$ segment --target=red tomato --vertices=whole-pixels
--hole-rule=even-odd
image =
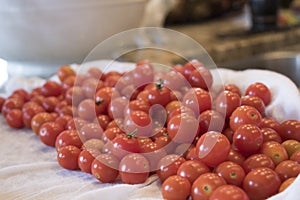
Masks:
[[[212,105],[212,100],[210,95],[206,90],[199,88],[192,88],[184,95],[183,100],[183,105],[193,110],[197,117],[200,113],[201,113],[207,110],[211,109]]]
[[[189,143],[191,144],[198,134],[198,122],[196,118],[190,115],[186,114],[181,114],[175,116],[168,122],[167,129],[169,136],[174,142],[179,143]]]
[[[2,112],[2,108],[5,101],[5,98],[4,98],[0,96],[0,112]]]
[[[22,109],[23,105],[24,105],[24,101],[22,99],[18,98],[9,98],[11,99],[6,99],[3,104],[2,109],[2,113],[4,117],[5,117],[7,113],[13,109]]]
[[[138,140],[136,137],[129,134],[128,135],[122,134],[118,134],[112,141],[113,146],[112,150],[112,154],[118,158],[119,159],[121,159],[126,155],[130,153],[140,153],[140,148]]]
[[[255,108],[259,111],[262,116],[266,115],[265,114],[265,105],[262,99],[256,96],[243,96],[241,99],[241,105],[245,105],[254,107]]]
[[[226,184],[226,182],[223,178],[219,176],[215,173],[212,173],[208,172],[210,173],[205,173],[201,175],[196,179],[192,185],[191,194],[193,200],[208,200],[209,198],[216,189],[221,186]]]
[[[241,100],[240,96],[236,93],[230,91],[226,91],[226,90],[219,94],[215,101],[216,111],[220,112],[222,114],[227,118],[229,118],[234,110],[241,105]]]
[[[72,118],[72,117],[68,115],[63,115],[65,116],[60,116],[55,119],[55,122],[59,124],[65,129],[67,129],[67,125],[68,123]]]
[[[268,87],[264,84],[260,82],[256,82],[248,86],[248,88],[246,90],[246,95],[255,96],[261,98],[266,106],[271,102],[271,93]]]
[[[198,87],[203,89],[207,89],[211,88],[213,82],[213,78],[211,73],[209,70],[202,66],[200,66],[196,68],[198,69],[193,70],[190,75],[189,74],[188,80],[192,87]]]
[[[292,178],[290,178],[286,180],[283,182],[282,183],[280,186],[279,190],[278,191],[279,193],[282,192],[287,188],[294,182],[296,178],[294,177]]]
[[[82,82],[81,87],[83,91],[86,98],[88,98],[93,99],[98,90],[104,88],[104,84],[101,80],[93,78],[87,78]],[[78,84],[75,85],[78,86]],[[112,87],[107,87],[110,88]]]
[[[299,135],[300,129],[300,121],[294,120],[288,120],[286,121],[285,121],[280,124],[278,133],[279,133],[283,140],[292,139],[296,139],[294,140],[300,141],[300,133]]]
[[[296,162],[300,164],[300,150],[297,151],[291,155],[290,160],[296,161]]]
[[[89,77],[94,78],[99,80],[103,80],[105,79],[105,75],[101,69],[94,67],[90,68],[89,68],[86,75]]]
[[[239,187],[242,185],[243,180],[245,176],[245,172],[243,168],[239,165],[233,162],[229,161],[225,161],[218,165],[215,169],[215,174],[216,172],[219,176],[223,177],[227,184],[230,184],[235,185]]]
[[[40,92],[41,94],[46,97],[52,96],[56,96],[57,97],[62,94],[63,90],[61,85],[54,81],[48,81],[41,87]]]
[[[119,135],[124,134],[124,132],[118,127],[114,127],[106,129],[103,133],[103,139],[105,142],[110,141],[112,141],[115,137]]]
[[[208,166],[206,166],[203,162],[196,160],[189,160],[187,161],[186,161],[180,165],[177,171],[177,175],[181,176],[188,179],[191,184],[193,184],[193,183],[199,176],[203,174],[211,171]]]
[[[119,160],[114,156],[110,154],[100,154],[94,159],[91,165],[91,172],[95,178],[103,183],[110,183],[114,182],[117,178],[119,174],[118,170],[119,164]]]
[[[111,122],[112,119],[107,115],[100,115],[102,114],[98,115],[94,122],[99,124],[102,129],[105,130],[110,122]]]
[[[245,157],[239,152],[238,151],[231,148],[229,153],[227,157],[228,162],[229,161],[233,161],[231,162],[237,163],[237,164],[242,166],[243,162],[245,161]]]
[[[261,128],[261,131],[263,135],[264,140],[263,138],[263,140],[264,142],[269,141],[275,141],[279,143],[282,143],[282,140],[280,136],[274,129],[268,128]]]
[[[281,162],[276,166],[275,171],[278,175],[280,178],[282,182],[288,179],[288,178],[297,177],[300,173],[300,164],[295,161],[289,160],[285,160]]]
[[[150,172],[155,172],[157,169],[158,162],[164,157],[168,154],[167,153],[164,148],[160,148],[157,144],[151,141],[148,141],[141,145],[141,152],[148,160],[150,164]]]
[[[74,117],[76,118],[70,118],[68,122],[67,123],[65,128],[69,130],[80,130],[83,126],[87,124],[88,122],[80,118]]]
[[[38,113],[32,118],[31,123],[31,127],[34,133],[39,134],[39,130],[40,128],[44,123],[53,121],[56,119],[49,113],[45,112],[42,112]]]
[[[254,107],[248,106],[241,106],[234,110],[230,117],[230,122],[229,120],[230,128],[234,131],[236,131],[238,127],[244,124],[250,124],[257,125],[257,127],[260,123],[262,118],[260,113]]]
[[[69,76],[74,75],[76,75],[75,71],[68,65],[63,65],[65,66],[61,66],[58,70],[57,73],[56,73],[60,81],[62,81]]]
[[[173,200],[182,199],[186,199],[188,198],[190,194],[191,184],[188,180],[187,178],[182,177],[178,175],[174,175],[169,177],[163,182],[161,191],[164,199]]]
[[[82,141],[84,142],[90,139],[101,139],[103,134],[103,130],[102,129],[98,124],[94,123],[86,123],[79,131],[79,135]]]
[[[57,137],[61,132],[65,130],[59,123],[55,122],[47,122],[42,125],[41,126],[39,130],[39,134],[38,134],[41,141],[45,144],[49,146],[55,147],[55,142]]]
[[[60,100],[56,97],[52,96],[48,97],[47,97],[43,100],[42,105],[44,109],[48,112],[53,112],[55,108],[59,101]]]
[[[170,91],[170,89],[164,86],[163,80],[160,80],[160,83],[156,84],[155,87],[153,87],[149,90],[148,95],[148,101],[151,105],[158,104],[162,105],[163,106],[167,105],[171,100]]]
[[[13,128],[20,129],[24,127],[24,123],[22,117],[22,111],[19,109],[13,109],[9,111],[6,115],[6,122],[9,126]]]
[[[135,132],[135,136],[140,137],[147,137],[151,136],[152,130],[152,125],[150,116],[145,112],[138,110],[132,112],[127,116],[125,117],[124,122],[124,130],[129,133],[134,132]]]
[[[204,162],[206,164],[211,167],[215,167],[222,162],[226,160],[228,155],[230,151],[230,143],[226,136],[222,134],[219,132],[210,131],[202,135],[198,141],[196,145],[196,152],[200,160]]]
[[[224,86],[224,90],[229,91],[236,93],[240,96],[242,96],[241,92],[238,86],[234,84],[227,84]]]
[[[288,159],[288,155],[285,149],[280,143],[273,141],[269,141],[264,143],[260,151],[262,153],[270,157],[274,163],[276,165],[283,161]]]
[[[89,174],[93,173],[91,171],[92,163],[97,156],[100,155],[100,152],[92,149],[85,149],[81,151],[78,157],[78,166],[82,172],[91,173]]]
[[[143,155],[135,153],[133,153],[125,156],[124,156],[120,162],[119,167],[119,171],[121,179],[124,183],[129,184],[137,184],[144,183],[147,179],[149,175],[150,168],[150,164],[149,162]]]
[[[258,152],[262,146],[263,142],[263,134],[262,134],[260,129],[255,125],[249,124],[246,124],[239,126],[235,132],[234,131],[233,140],[233,145],[237,148],[239,152],[246,156],[254,153]]]
[[[274,170],[275,169],[275,165],[271,158],[268,156],[264,154],[254,154],[250,156],[244,161],[242,166],[246,173],[247,173],[256,168],[262,167],[266,167]]]
[[[124,97],[118,97],[113,99],[112,99],[108,106],[108,114],[110,118],[124,118],[124,111],[126,107],[129,103],[129,100]]]
[[[280,178],[279,177],[275,171],[269,168],[264,167],[260,167],[252,170],[245,176],[243,183],[243,188],[250,198],[251,199],[255,200],[266,199],[271,196],[275,195],[278,191],[279,188],[281,184]]]
[[[55,147],[58,152],[62,147],[70,145],[75,146],[79,148],[83,147],[82,146],[82,142],[77,131],[75,130],[66,130],[62,132],[57,136],[55,143]]]
[[[81,101],[85,99],[85,95],[83,89],[80,87],[78,86],[74,86],[70,88],[66,91],[65,95],[65,99],[68,105],[78,106]]]
[[[264,117],[263,119],[262,117],[261,123],[259,125],[260,128],[269,128],[273,129],[278,133],[279,133],[279,129],[280,123],[278,122],[274,119],[270,117]]]
[[[22,109],[23,114],[22,119],[24,124],[27,128],[31,128],[31,121],[34,116],[38,113],[45,112],[44,108],[42,106],[38,105],[38,104],[26,107],[24,106],[26,105],[25,103]],[[30,103],[29,101],[28,103]]]
[[[223,115],[222,115],[218,112],[214,110],[207,110],[203,112],[202,112],[199,117],[199,128],[200,130],[199,135],[201,135],[209,131],[215,131],[222,132],[225,126],[225,119]]]
[[[169,177],[173,175],[176,175],[179,167],[180,167],[180,165],[186,161],[184,158],[176,154],[169,154],[164,157],[158,162],[157,169],[158,169],[156,173],[161,181],[162,182],[163,182]]]
[[[93,151],[102,153],[103,151],[104,145],[105,145],[103,141],[99,139],[91,139],[87,140],[87,141],[83,143],[82,148],[84,150],[93,150]]]
[[[144,86],[149,83],[153,82],[154,78],[154,72],[153,67],[149,62],[147,63],[139,63],[137,64],[135,69],[132,72],[132,82],[134,83],[135,87],[140,87]]]
[[[181,106],[177,108],[176,108],[169,113],[167,118],[167,122],[171,121],[170,120],[170,119],[179,114],[184,114],[184,113],[194,117],[196,117],[195,113],[189,108],[185,106]]]
[[[220,186],[211,194],[209,200],[250,200],[249,196],[245,193],[245,191],[241,189],[241,188],[234,185],[226,185],[228,184]]]
[[[200,62],[196,60],[193,60],[188,62],[182,67],[183,69],[183,73],[184,77],[188,80],[189,77],[195,69],[197,69],[203,67],[203,64]],[[175,70],[177,67],[177,70],[179,66],[174,66]],[[180,69],[179,71],[181,71]]]
[[[89,121],[90,121],[94,120],[97,116],[98,114],[102,114],[107,111],[100,105],[102,104],[98,105],[91,99],[86,99],[82,101],[81,102],[78,106],[78,116],[83,119]]]
[[[74,170],[78,169],[78,157],[81,151],[80,150],[78,147],[70,145],[60,148],[59,151],[57,153],[57,159],[60,166],[66,169],[70,170]]]

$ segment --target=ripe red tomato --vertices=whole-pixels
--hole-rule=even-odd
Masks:
[[[280,144],[286,149],[286,150],[288,154],[289,157],[291,157],[293,153],[294,154],[296,151],[300,150],[300,142],[296,141],[298,140],[288,139],[290,140],[287,140]]]
[[[262,167],[266,167],[274,170],[275,169],[275,165],[271,158],[268,156],[264,154],[254,154],[250,156],[243,162],[242,166],[246,173],[247,173],[256,168]]]
[[[81,87],[77,86],[74,86],[70,88],[65,92],[65,99],[68,105],[78,106],[81,101],[85,99],[85,95],[83,89]]]
[[[225,126],[225,117],[218,112],[214,110],[207,110],[203,112],[202,112],[199,117],[199,126],[200,132],[199,130],[199,135],[201,135],[209,131],[215,131],[222,132]]]
[[[108,114],[110,118],[124,118],[124,111],[126,107],[129,103],[129,100],[124,97],[117,97],[113,99],[112,99],[108,106]]]
[[[167,125],[167,131],[169,135],[169,136],[174,142],[179,143],[187,143],[191,144],[194,140],[198,134],[198,120],[194,117],[190,115],[186,114],[179,114],[170,119],[170,120]]]
[[[44,123],[53,121],[56,119],[49,113],[45,112],[42,112],[38,113],[32,118],[31,123],[31,127],[34,133],[39,134],[39,130],[40,128]]]
[[[176,175],[179,167],[180,167],[180,165],[186,161],[184,158],[176,154],[168,154],[159,161],[157,167],[157,172],[156,172],[161,182],[163,182],[169,177],[173,175]]]
[[[133,100],[129,102],[125,109],[124,113],[125,115],[129,115],[132,111],[138,110],[143,111],[147,113],[149,113],[150,105],[147,101],[141,100],[135,99],[137,100]]]
[[[178,175],[174,175],[169,177],[163,182],[161,191],[164,199],[173,200],[182,199],[186,199],[188,198],[190,194],[191,184],[188,180],[188,179]]]
[[[61,85],[58,83],[54,81],[48,81],[41,87],[40,91],[41,95],[46,96],[44,97],[55,96],[57,97],[62,94],[63,90]]]
[[[182,71],[183,74],[186,79],[188,80],[189,77],[195,69],[197,69],[204,66],[203,65],[201,62],[200,62],[196,60],[192,60],[188,62],[182,67],[179,66],[179,65],[172,67],[177,70],[178,69],[180,73],[181,69],[178,68],[181,68],[182,68]]]
[[[260,98],[261,98],[266,106],[271,102],[271,93],[269,89],[265,84],[260,82],[256,82],[248,86],[245,93],[247,94],[245,95],[256,96]]]
[[[57,160],[60,166],[66,169],[70,170],[74,170],[78,169],[78,157],[81,151],[80,150],[78,147],[70,145],[66,146],[65,146],[59,149],[57,153]]]
[[[118,135],[124,134],[124,132],[118,127],[114,127],[106,129],[103,133],[103,137],[102,138],[105,142],[110,141],[111,141]]]
[[[114,156],[110,154],[100,154],[94,159],[91,165],[91,172],[95,178],[103,183],[109,183],[114,182],[117,178],[119,174],[118,168],[119,166],[119,160]]]
[[[21,110],[19,109],[13,109],[9,111],[6,115],[6,122],[9,126],[13,128],[20,129],[24,127],[23,117],[22,116],[23,114]]]
[[[229,118],[234,110],[241,105],[241,100],[240,96],[236,93],[229,91],[227,91],[225,90],[218,95],[215,101],[215,110],[222,114],[227,118]]]
[[[41,126],[39,130],[39,134],[38,134],[41,141],[45,144],[49,146],[55,147],[55,142],[57,137],[61,132],[65,130],[66,129],[59,124],[59,123],[53,121],[51,122],[47,122],[42,125]]]
[[[91,171],[92,163],[97,156],[100,155],[100,152],[95,150],[96,149],[85,149],[81,151],[78,157],[78,166],[82,172],[91,173],[89,174],[93,173]]]
[[[238,127],[244,124],[250,124],[257,125],[257,127],[260,123],[262,118],[260,113],[254,107],[248,106],[241,106],[237,108],[236,108],[231,115],[230,118],[229,124],[231,129],[234,131],[236,131]]]
[[[79,136],[78,131],[74,130],[66,130],[62,132],[57,136],[55,143],[55,147],[58,152],[62,147],[70,145],[75,146],[79,148],[81,148],[83,143],[82,142]]]
[[[198,155],[199,159],[207,165],[211,167],[215,167],[222,162],[226,160],[228,155],[230,151],[230,143],[226,136],[220,133],[220,132],[211,131],[202,135],[199,139],[196,145],[196,154]]]
[[[280,186],[279,190],[278,191],[279,193],[282,192],[287,188],[294,182],[296,178],[294,177],[292,178],[290,178],[286,180],[283,182],[282,183]]]
[[[244,105],[251,106],[255,108],[259,111],[262,116],[265,116],[265,105],[262,99],[256,96],[243,96],[241,99],[241,105]]]
[[[149,161],[141,154],[134,153],[124,156],[120,162],[119,167],[119,171],[121,179],[124,183],[129,184],[137,184],[144,183],[147,179],[149,175],[150,169],[150,165]]]
[[[283,140],[292,139],[296,139],[294,140],[300,141],[300,133],[299,135],[300,129],[300,121],[294,120],[288,120],[286,121],[285,121],[280,124],[278,133],[279,133]]]
[[[290,160],[296,161],[296,162],[300,164],[300,150],[297,151],[291,155]]]
[[[223,177],[227,184],[235,185],[239,187],[242,185],[243,180],[245,176],[245,172],[243,168],[239,165],[233,162],[229,161],[227,161],[220,163],[215,169],[215,174],[216,172],[219,176]]]
[[[180,165],[177,171],[177,175],[181,176],[188,179],[191,184],[201,175],[203,174],[211,171],[207,165],[206,165],[202,162],[198,160],[189,160],[187,161],[186,161]]]
[[[1,111],[4,117],[5,117],[7,113],[13,109],[22,109],[23,105],[24,105],[24,101],[22,99],[18,98],[10,98],[5,100],[2,107],[2,111]]]
[[[281,162],[276,166],[275,171],[278,175],[280,178],[282,182],[288,179],[288,178],[297,177],[300,173],[300,164],[295,161],[289,160],[285,160]]]
[[[124,122],[124,130],[129,133],[134,132],[136,137],[147,137],[151,136],[152,132],[152,125],[150,116],[147,113],[140,110],[135,110],[137,111],[132,111],[129,115],[125,117]]]
[[[86,123],[79,131],[79,135],[82,141],[84,142],[90,139],[101,139],[103,134],[103,130],[102,129],[98,124],[94,123]]]
[[[95,150],[95,152],[99,152],[101,153],[105,151],[103,151],[105,143],[102,140],[98,139],[89,139],[91,140],[86,140],[88,141],[84,142],[81,149],[84,150]]]
[[[262,117],[261,123],[259,125],[260,128],[269,128],[273,129],[278,133],[279,133],[279,129],[280,123],[278,122],[274,119],[270,117],[264,117],[263,119]]]
[[[213,82],[213,78],[211,73],[208,69],[203,66],[198,66],[197,68],[192,71],[188,78],[188,80],[192,87],[198,87],[203,89],[207,89],[211,88]]]
[[[243,162],[245,161],[245,157],[239,152],[238,151],[231,148],[229,153],[227,157],[228,162],[229,161],[233,161],[231,162],[237,163],[237,164],[242,166]]]
[[[255,153],[259,151],[262,146],[263,142],[263,134],[262,134],[260,129],[255,125],[249,124],[246,124],[239,126],[233,135],[233,145],[237,148],[239,152],[246,156]]]
[[[271,196],[275,195],[278,191],[279,188],[281,184],[280,178],[279,177],[275,171],[269,168],[264,167],[260,167],[252,170],[245,176],[243,183],[243,188],[250,198],[251,199],[255,200],[266,199]]]
[[[0,112],[2,112],[2,108],[5,101],[5,98],[4,98],[0,96]]]
[[[201,175],[196,179],[192,185],[191,194],[193,200],[208,200],[209,198],[216,189],[221,186],[226,184],[226,181],[215,173],[208,172],[210,173],[205,173]]]
[[[236,93],[241,97],[242,95],[240,90],[238,86],[234,84],[227,84],[224,86],[224,90],[230,91]]]
[[[61,66],[58,70],[57,73],[56,73],[60,81],[62,81],[69,76],[74,75],[76,75],[75,71],[68,65],[63,65],[65,66]]]
[[[261,131],[263,135],[264,141],[264,142],[269,141],[275,141],[279,143],[282,143],[282,140],[280,136],[274,129],[268,128],[261,128]]]
[[[184,95],[183,100],[183,105],[193,110],[197,117],[200,113],[201,113],[207,110],[211,109],[212,105],[212,100],[210,94],[206,90],[199,88],[192,88]]]
[[[118,134],[112,141],[113,146],[112,150],[112,154],[121,160],[124,156],[130,153],[140,153],[140,148],[138,140],[134,135],[127,134]]]
[[[241,188],[234,185],[229,185],[225,184],[225,185],[220,186],[214,191],[212,193],[209,199],[210,200],[250,200],[250,199],[247,194],[246,194],[244,190],[241,189]]]
[[[158,83],[153,87],[149,90],[148,95],[148,101],[151,105],[158,104],[162,105],[163,106],[167,105],[171,100],[170,91],[171,93],[170,89],[163,85],[163,80],[160,80],[160,83]]]
[[[25,104],[24,105],[22,109],[23,114],[22,119],[25,126],[25,127],[30,128],[31,128],[31,121],[34,116],[38,113],[45,112],[44,108],[41,106],[37,104],[30,106],[26,107],[24,106],[28,103]],[[31,102],[27,102],[29,103]]]
[[[79,117],[85,120],[90,121],[94,120],[97,116],[98,114],[102,114],[107,111],[102,110],[105,109],[100,105],[102,104],[98,105],[91,99],[86,99],[82,101],[81,101],[79,105],[78,104],[78,108],[77,112]]]

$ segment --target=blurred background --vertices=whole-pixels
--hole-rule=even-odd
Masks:
[[[108,1],[100,0],[52,0],[29,0],[25,2],[20,0],[0,0],[0,22],[1,26],[0,39],[0,87],[11,76],[32,76],[49,77],[62,65],[83,62],[92,50],[99,44],[111,36],[133,28],[148,27],[164,27],[185,34],[203,46],[217,66],[238,69],[257,68],[274,70],[287,75],[299,84],[300,74],[300,59],[298,54],[300,50],[300,0],[112,0]],[[161,52],[148,50],[132,51],[125,54],[115,56],[117,51],[135,43],[136,47],[140,47],[141,41],[162,43],[168,46],[176,45],[184,50],[189,49],[185,59],[193,59],[199,54],[181,41],[171,42],[172,38],[164,41],[165,36],[158,35],[154,33],[145,37],[119,41],[106,51],[105,58],[135,62],[144,59],[171,65],[185,61],[181,58],[168,53],[162,56]],[[154,38],[153,40],[146,40],[148,36]]]

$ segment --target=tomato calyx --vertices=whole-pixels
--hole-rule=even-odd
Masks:
[[[104,99],[98,99],[100,100],[96,100],[95,105],[96,103],[96,107],[97,106],[101,105],[104,101]]]
[[[133,130],[133,131],[126,134],[125,135],[126,137],[130,139],[133,138],[137,138],[136,133],[137,135],[138,129],[137,128]]]
[[[162,89],[164,85],[164,80],[163,79],[159,79],[159,82],[155,84],[156,89],[160,91],[162,91]]]

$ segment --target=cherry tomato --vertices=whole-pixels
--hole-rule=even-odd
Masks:
[[[296,178],[295,177],[291,177],[293,178],[290,178],[286,180],[283,182],[282,183],[280,186],[279,190],[278,191],[279,193],[282,192],[287,188],[294,182]]]
[[[256,168],[263,167],[267,167],[274,170],[275,169],[275,165],[274,163],[270,157],[264,154],[254,154],[250,156],[244,161],[242,166],[246,173],[247,173]]]
[[[225,185],[220,186],[214,191],[213,192],[210,197],[209,200],[250,200],[250,199],[247,194],[246,194],[244,190],[241,189],[241,188],[234,185],[229,185],[225,184]]]
[[[140,100],[136,99],[138,100],[133,100],[129,102],[125,109],[124,115],[128,115],[133,111],[134,111],[138,110],[143,111],[147,113],[149,113],[150,106],[148,102],[143,100]]]
[[[0,112],[2,112],[2,108],[5,101],[5,98],[4,98],[0,96]]]
[[[229,120],[230,128],[234,131],[236,131],[238,127],[244,124],[250,124],[257,125],[257,127],[260,123],[262,118],[260,113],[254,107],[248,106],[240,106],[234,110],[230,117],[230,122]]]
[[[180,165],[177,171],[177,175],[181,176],[188,179],[188,181],[192,184],[199,176],[203,174],[211,171],[208,166],[207,166],[202,162],[198,160],[190,160],[186,161]]]
[[[196,145],[196,152],[200,160],[210,167],[215,167],[222,162],[226,160],[230,150],[230,143],[226,136],[220,133],[220,132],[211,131],[202,135],[198,141]]]
[[[279,129],[280,123],[278,122],[274,119],[270,117],[264,117],[263,119],[262,117],[261,123],[259,125],[260,128],[270,128],[274,130],[278,133],[279,133]]]
[[[191,194],[193,200],[208,200],[212,193],[219,187],[226,184],[226,182],[223,178],[219,176],[215,173],[208,172],[201,175],[196,179],[192,185]]]
[[[233,84],[227,84],[224,86],[224,90],[229,91],[236,93],[241,97],[242,95],[240,89],[237,85]]]
[[[262,99],[256,96],[243,96],[241,99],[241,105],[244,105],[251,106],[255,108],[259,111],[262,116],[265,116],[265,105]]]
[[[94,67],[90,67],[92,68],[89,68],[86,74],[88,77],[94,78],[99,80],[103,80],[105,79],[105,75],[101,69]]]
[[[86,79],[82,82],[81,87],[83,91],[86,98],[88,98],[93,99],[98,90],[99,90],[105,87],[103,81],[102,81],[98,79],[93,78],[89,78],[87,79]],[[106,88],[110,88],[112,87],[108,87]]]
[[[18,98],[8,98],[10,99],[6,99],[3,104],[2,109],[2,113],[4,117],[5,117],[7,113],[13,109],[22,109],[23,105],[24,105],[24,101],[22,99]]]
[[[164,157],[158,162],[157,169],[157,174],[160,180],[163,182],[169,177],[173,175],[176,175],[179,167],[180,167],[180,165],[186,161],[184,158],[176,154],[169,154]]]
[[[134,135],[127,134],[118,134],[112,141],[113,146],[112,150],[112,154],[121,160],[124,156],[130,153],[140,153],[140,148],[138,140]]]
[[[158,104],[162,105],[163,106],[167,105],[171,100],[170,93],[170,89],[169,89],[163,85],[163,80],[160,80],[160,83],[157,83],[154,88],[153,86],[149,91],[148,94],[148,101],[151,105]]]
[[[193,70],[190,75],[189,74],[188,80],[192,87],[198,87],[203,89],[207,89],[211,88],[213,82],[213,78],[211,72],[203,66],[198,66],[197,69]]]
[[[251,199],[255,200],[266,199],[271,196],[276,194],[281,184],[280,178],[279,177],[275,171],[269,168],[264,167],[260,167],[252,170],[245,176],[243,183],[243,188],[250,198]]]
[[[200,113],[201,113],[207,110],[211,109],[212,105],[212,100],[210,95],[206,90],[199,88],[192,88],[184,95],[183,100],[183,105],[193,110],[197,117]]]
[[[192,60],[188,62],[182,67],[181,67],[183,71],[182,71],[185,78],[188,80],[189,77],[195,69],[197,69],[204,66],[203,65],[201,62],[200,62],[196,60]],[[181,66],[175,66],[172,68],[177,69]],[[181,71],[180,69],[179,71]]]
[[[296,161],[296,162],[300,164],[300,150],[297,151],[291,155],[290,160]]]
[[[187,198],[190,194],[191,184],[188,180],[188,179],[178,175],[174,175],[169,177],[163,182],[161,191],[164,199],[172,200],[183,199],[187,199]]]
[[[101,107],[101,111],[104,111],[97,114],[105,114],[105,113],[107,110],[107,108],[112,99],[116,98],[120,96],[117,90],[111,87],[103,87],[96,92],[95,97],[95,104],[99,107]]]
[[[279,143],[282,143],[282,140],[280,136],[274,129],[268,128],[261,128],[261,131],[263,135],[263,140],[264,142],[269,141],[275,141]]]
[[[189,84],[187,80],[186,80],[182,74],[174,70],[171,70],[167,72],[169,73],[163,74],[164,75],[160,78],[164,80],[164,85],[169,88],[169,89],[173,91],[178,90],[180,90],[182,87],[189,86]]]
[[[198,134],[198,122],[196,118],[187,114],[181,114],[175,116],[168,122],[167,129],[169,136],[174,142],[179,143],[190,143],[190,145]]]
[[[106,129],[109,123],[109,121],[110,123],[112,119],[107,115],[100,115],[102,114],[98,115],[94,122],[94,123],[98,123],[100,127],[104,130]]]
[[[74,118],[70,118],[68,122],[67,123],[65,128],[69,130],[79,130],[85,125],[88,123],[86,120],[76,117]]]
[[[236,93],[230,91],[226,91],[221,92],[216,99],[215,102],[216,111],[220,112],[221,113],[227,118],[229,118],[234,110],[241,105],[241,100],[240,96]]]
[[[297,177],[300,173],[300,164],[294,161],[290,160],[285,160],[281,162],[276,166],[275,171],[278,175],[280,178],[282,182],[288,179],[288,178]]]
[[[174,152],[177,144],[174,142],[172,140],[168,133],[167,133],[163,135],[159,137],[158,136],[155,140],[156,145],[157,144],[159,148],[162,148],[169,154],[175,153]]]
[[[85,99],[85,95],[83,89],[81,87],[77,86],[74,86],[70,88],[66,91],[65,95],[65,99],[68,105],[78,106],[80,102],[84,100]]]
[[[80,150],[78,147],[70,145],[60,148],[59,151],[57,153],[57,160],[60,166],[66,169],[70,170],[74,170],[78,169],[78,157],[81,151]]]
[[[72,118],[72,117],[68,115],[63,115],[65,116],[58,116],[55,120],[55,122],[59,124],[65,129],[67,129],[67,125],[68,123]]]
[[[103,130],[102,129],[98,124],[94,123],[86,123],[79,131],[79,135],[82,141],[84,142],[90,139],[101,139],[103,134]]]
[[[105,144],[102,140],[98,139],[90,139],[86,141],[85,141],[82,146],[83,151],[84,149],[89,150],[93,150],[93,151],[102,153],[103,151],[104,146]]]
[[[148,141],[140,146],[142,155],[144,155],[148,160],[150,164],[150,172],[155,172],[157,169],[158,162],[164,157],[168,154],[167,153],[164,148],[160,148],[157,144],[151,141]]]
[[[239,126],[235,132],[234,131],[233,140],[233,144],[238,150],[240,152],[244,155],[249,155],[258,152],[262,146],[263,142],[263,134],[262,134],[260,129],[255,125],[249,124],[246,124]]]
[[[269,141],[264,143],[260,151],[262,153],[270,157],[274,163],[276,165],[283,161],[288,159],[288,155],[285,149],[281,144],[274,141]]]
[[[287,152],[289,157],[297,151],[300,150],[300,142],[296,141],[298,140],[293,140],[292,139],[284,141],[281,145],[285,148]]]
[[[105,142],[110,141],[111,141],[118,135],[124,134],[124,132],[118,127],[114,127],[106,129],[103,133],[103,139]]]
[[[69,76],[74,75],[76,75],[75,71],[68,65],[63,65],[65,66],[61,66],[58,70],[57,73],[56,73],[60,81],[62,81]]]
[[[110,154],[100,154],[94,159],[91,165],[91,172],[95,178],[102,182],[103,183],[110,183],[114,182],[117,178],[119,174],[118,170],[119,164],[119,160],[114,156]]]
[[[231,161],[235,163],[237,163],[237,164],[242,166],[243,162],[245,161],[245,157],[239,152],[238,151],[231,148],[226,160]]]
[[[135,87],[140,87],[144,86],[149,83],[153,82],[154,78],[154,72],[153,67],[149,62],[147,63],[139,63],[137,64],[135,69],[132,72],[132,82],[134,83]]]
[[[218,165],[215,169],[215,174],[216,172],[219,176],[223,177],[227,184],[230,184],[235,185],[240,187],[242,184],[243,180],[245,176],[245,172],[243,168],[239,165],[233,162],[229,161],[225,161]]]
[[[261,98],[266,106],[271,102],[271,93],[268,87],[264,84],[260,82],[257,82],[250,85],[246,88],[246,95],[255,96]]]
[[[137,184],[144,183],[147,179],[149,176],[150,166],[149,162],[143,155],[135,153],[134,153],[124,156],[120,162],[119,167],[119,171],[121,179],[124,183],[129,184]]]
[[[124,130],[127,132],[132,133],[130,132],[135,132],[135,136],[140,137],[147,137],[151,136],[152,130],[152,125],[150,116],[145,112],[138,110],[134,111],[132,111],[129,115],[125,117],[124,122]]]
[[[24,125],[22,117],[22,111],[19,109],[13,109],[9,111],[6,115],[6,122],[9,126],[13,128],[20,129],[24,127]]]
[[[61,132],[65,130],[59,123],[53,121],[51,122],[47,122],[41,125],[40,129],[39,130],[39,134],[38,134],[41,141],[45,144],[49,146],[55,147],[55,142],[57,137]]]
[[[167,122],[171,121],[170,120],[170,119],[179,114],[183,114],[185,113],[191,116],[196,117],[195,113],[189,108],[185,106],[181,106],[177,108],[176,108],[169,113],[167,118]]]
[[[199,135],[201,135],[209,131],[215,131],[222,132],[224,128],[225,124],[225,119],[223,115],[222,115],[218,112],[214,110],[205,110],[207,111],[202,112],[199,117],[199,128],[200,130]]]
[[[280,124],[278,133],[279,133],[283,140],[292,139],[299,141],[300,141],[300,133],[299,135],[300,129],[300,121],[294,120],[289,120],[285,121]]]
[[[93,149],[85,149],[81,151],[78,157],[78,166],[82,172],[90,173],[90,174],[92,173],[91,170],[92,163],[97,156],[100,155],[100,152]]]
[[[52,96],[56,96],[56,97],[62,94],[63,90],[61,85],[54,81],[48,81],[44,84],[43,85],[40,90],[41,94],[46,97]]]
[[[38,113],[32,118],[31,123],[31,127],[34,133],[39,134],[39,130],[40,128],[44,123],[53,121],[56,119],[49,113],[45,112],[42,112]]]
[[[83,147],[82,146],[82,142],[77,131],[75,130],[66,130],[62,132],[57,136],[55,143],[55,147],[58,152],[62,147],[70,145],[75,146],[79,148]]]
[[[81,102],[78,106],[78,116],[83,119],[89,121],[91,121],[95,119],[98,114],[102,114],[107,111],[104,111],[102,106],[101,105],[97,105],[92,99],[86,99],[82,101]]]

